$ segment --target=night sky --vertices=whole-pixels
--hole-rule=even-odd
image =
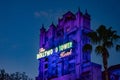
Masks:
[[[69,10],[75,13],[78,11],[78,6],[84,14],[87,8],[88,12],[91,16],[91,28],[94,29],[98,28],[99,25],[103,24],[107,26],[108,27],[112,26],[115,31],[116,29],[119,35],[120,33],[120,0],[0,0],[0,68],[4,68],[7,72],[11,73],[16,72],[26,72],[29,76],[33,78],[38,75],[38,61],[36,58],[36,54],[38,53],[39,45],[39,37],[41,25],[44,24],[47,29],[52,22],[56,24],[57,24],[57,21],[58,17],[62,17],[63,14]],[[110,52],[111,54],[109,58],[109,65],[120,64],[120,52],[115,52],[114,50],[116,49],[111,49]],[[101,57],[94,54],[92,54],[92,62],[96,62],[101,64]]]

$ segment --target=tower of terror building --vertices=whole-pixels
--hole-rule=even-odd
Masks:
[[[58,23],[59,24],[55,25],[53,23],[50,25],[48,30],[45,29],[43,25],[42,26],[40,30],[40,40],[39,53],[37,54],[37,58],[39,61],[39,69],[38,67],[39,72],[38,77],[37,75],[36,80],[101,80],[101,65],[91,62],[91,56],[90,52],[84,52],[82,51],[82,47],[86,44],[90,42],[89,38],[85,34],[91,31],[90,24],[91,18],[87,11],[84,13],[82,13],[79,9],[77,13],[75,13],[75,14],[70,11],[69,11],[62,16],[63,17],[58,19]]]

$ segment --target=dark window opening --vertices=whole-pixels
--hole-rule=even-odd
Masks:
[[[45,61],[48,61],[48,58],[45,58]]]
[[[48,64],[45,64],[45,68],[48,68]]]

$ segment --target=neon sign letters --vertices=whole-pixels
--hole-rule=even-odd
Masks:
[[[39,54],[37,54],[37,59],[43,58],[43,57],[51,55],[54,53],[56,53],[62,51],[63,51],[72,47],[72,42],[67,42],[69,43],[66,43],[57,47],[53,48],[55,49],[45,50],[44,48],[40,48],[39,50]],[[61,52],[60,57],[64,57],[70,55],[72,51],[72,50],[71,48],[70,52],[66,52],[65,54],[65,52]]]
[[[68,56],[72,54],[72,50],[71,48],[69,52],[67,52],[63,51],[65,52],[61,52],[60,57],[64,57]]]

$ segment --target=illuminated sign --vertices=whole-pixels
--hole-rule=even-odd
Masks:
[[[72,50],[71,48],[69,52],[67,52],[63,51],[65,52],[61,52],[60,57],[64,57],[68,56],[72,54]]]
[[[66,43],[57,47],[54,48],[56,49],[45,50],[44,48],[40,48],[39,50],[39,54],[37,54],[37,59],[43,58],[43,57],[51,55],[55,52],[55,53],[66,50],[67,49],[72,47],[72,42],[67,42],[69,43]],[[60,55],[60,57],[64,57],[67,55],[70,55],[72,50],[71,48],[70,52],[65,53],[65,51],[63,54],[63,51]],[[61,55],[62,55],[63,56],[61,56]]]

